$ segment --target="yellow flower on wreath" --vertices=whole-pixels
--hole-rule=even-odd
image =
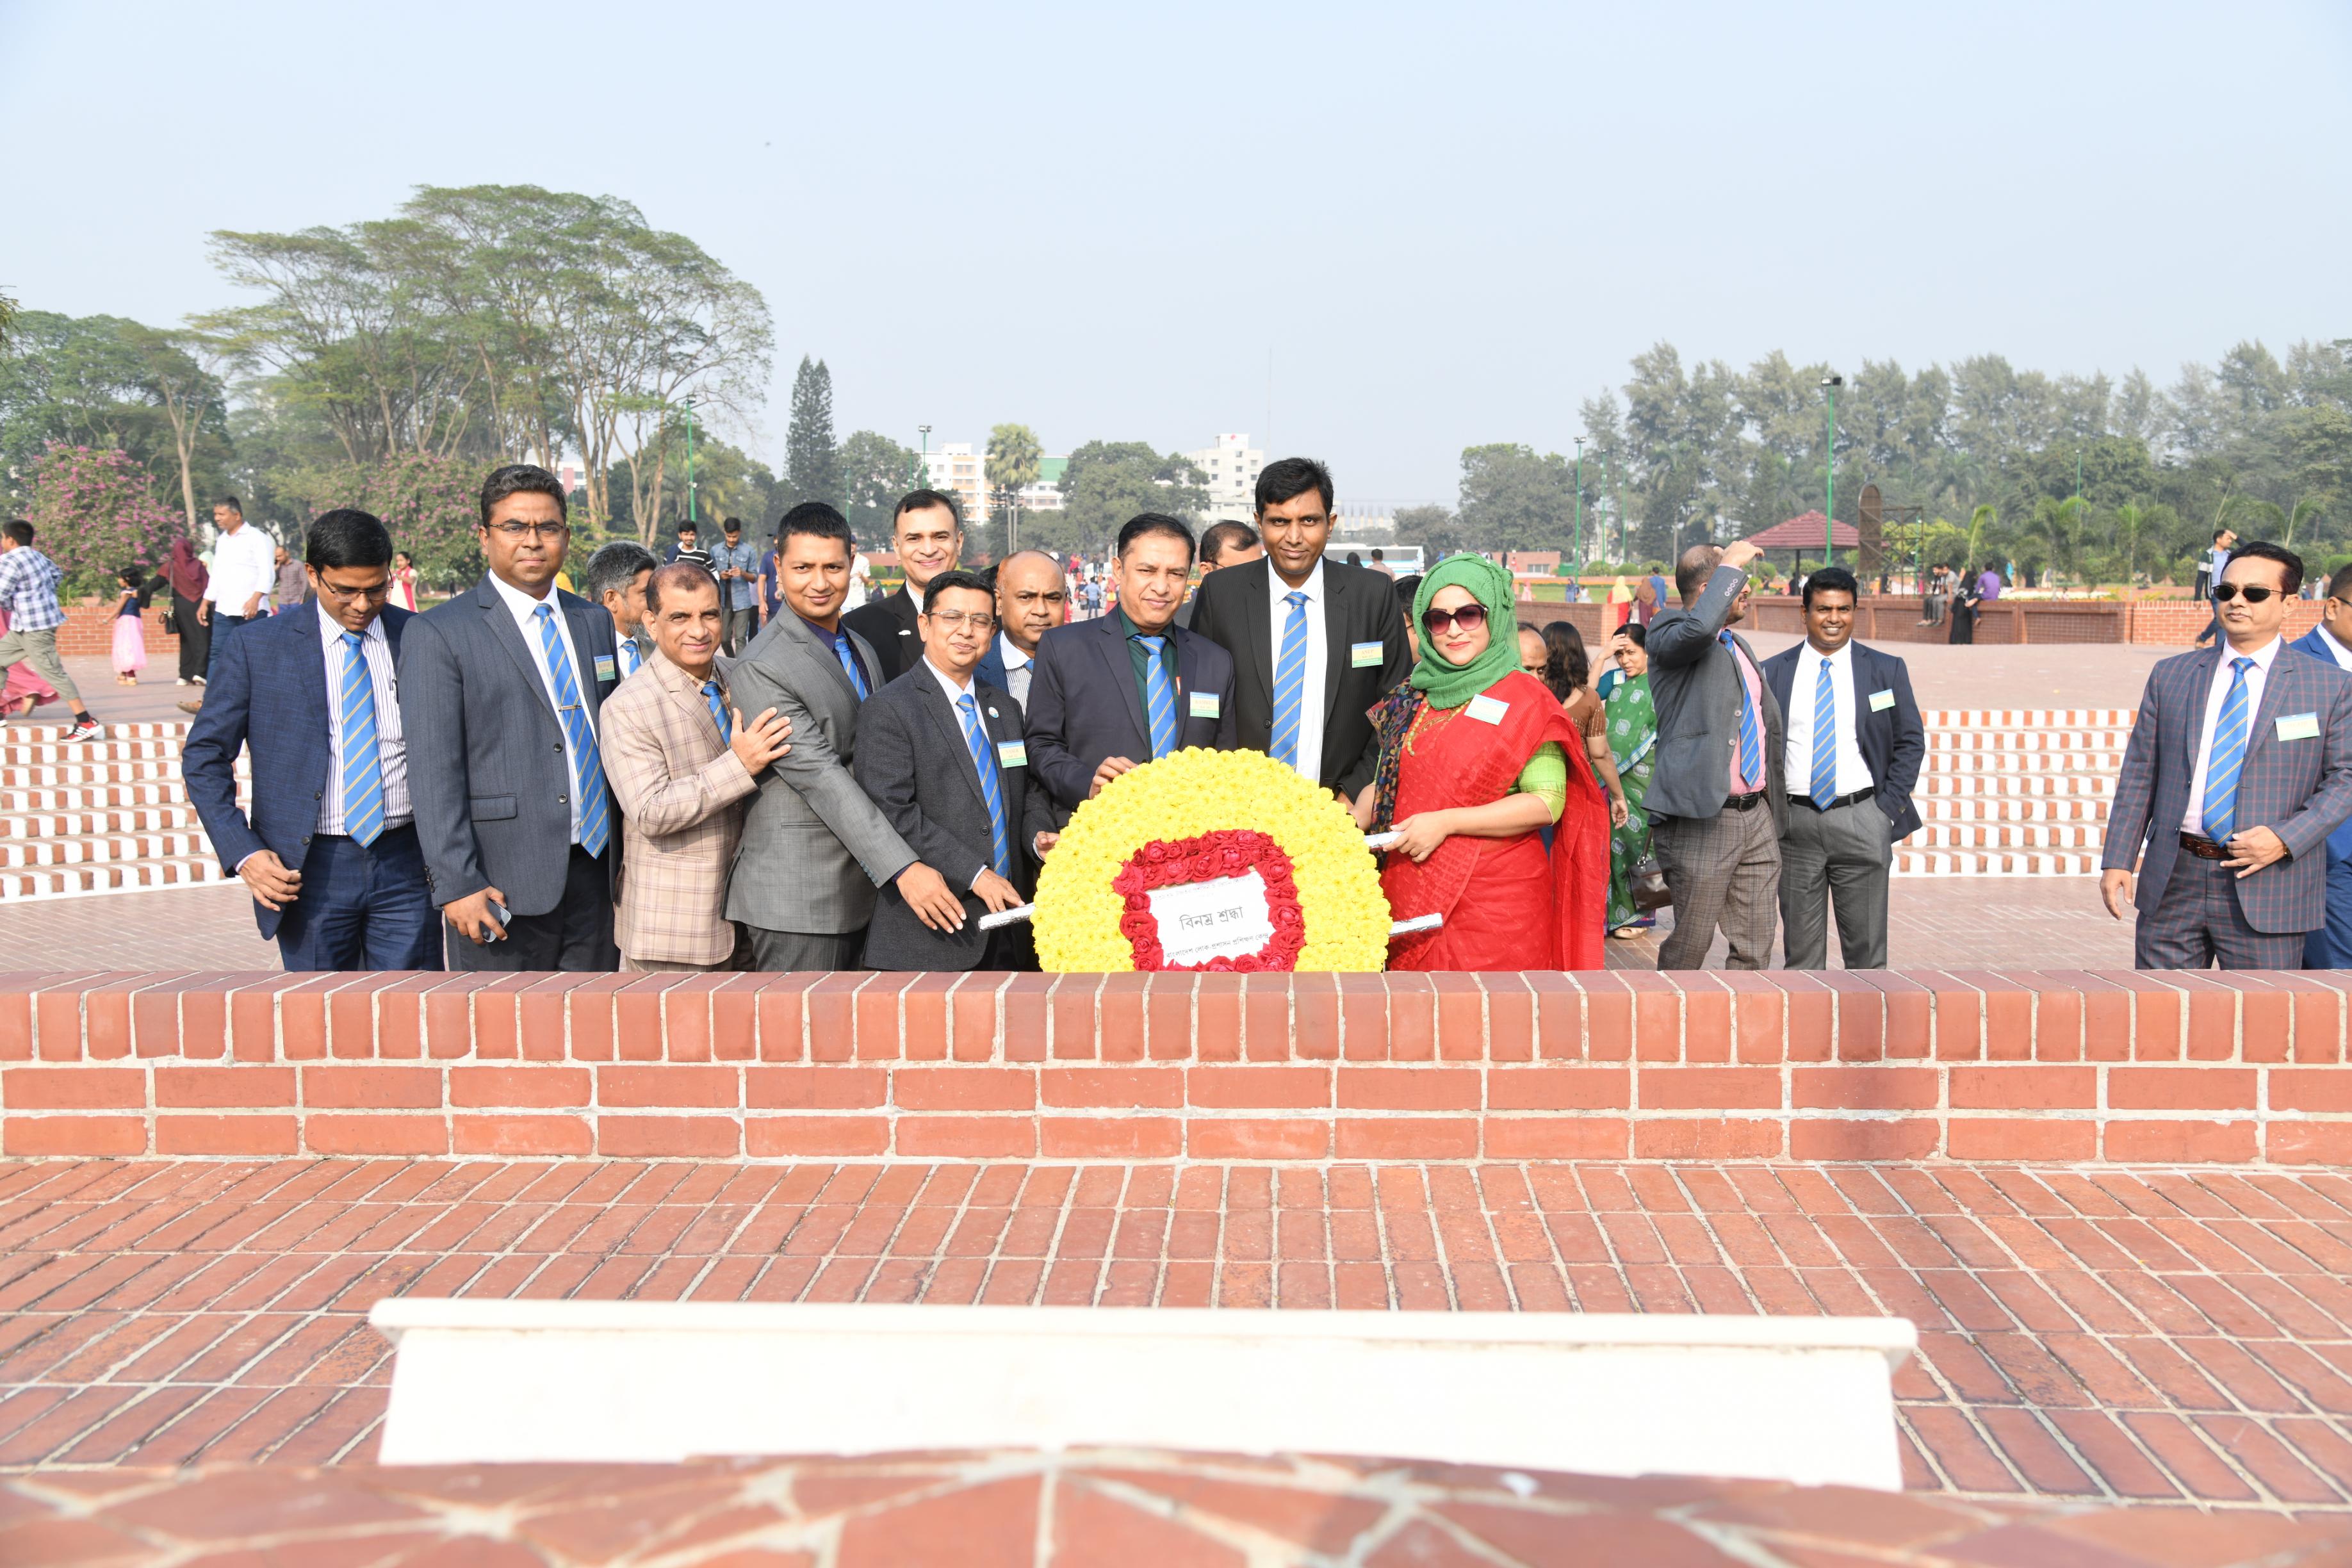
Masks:
[[[1374,860],[1349,810],[1330,793],[1261,752],[1187,749],[1130,770],[1078,807],[1044,866],[1036,890],[1033,924],[1041,966],[1049,973],[1131,972],[1134,949],[1120,927],[1127,906],[1113,881],[1140,848],[1156,840],[1175,841],[1221,830],[1247,829],[1269,836],[1291,859],[1306,940],[1294,968],[1299,972],[1380,972],[1385,965],[1391,917]]]

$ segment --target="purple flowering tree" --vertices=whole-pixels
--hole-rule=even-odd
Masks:
[[[37,531],[37,545],[66,573],[66,594],[111,595],[120,569],[135,563],[152,574],[167,559],[171,540],[184,530],[184,519],[156,501],[151,474],[121,449],[72,446],[51,441],[35,468],[29,520]]]

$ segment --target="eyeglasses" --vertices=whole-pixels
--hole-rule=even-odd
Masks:
[[[349,587],[331,582],[321,576],[319,580],[319,586],[322,593],[340,603],[348,603],[363,600],[382,600],[387,596],[391,589],[390,580],[365,586]]]
[[[2211,587],[2211,597],[2218,603],[2227,603],[2242,595],[2250,605],[2263,603],[2282,591],[2261,585],[2243,585],[2223,582]]]
[[[568,532],[568,523],[562,521],[548,522],[529,522],[510,521],[485,526],[485,531],[497,532],[512,541],[539,537],[560,538]]]
[[[987,613],[972,612],[942,611],[929,613],[928,618],[950,632],[969,623],[974,630],[984,634],[993,631],[997,625],[996,617]]]
[[[1488,617],[1486,606],[1473,603],[1450,612],[1434,608],[1425,611],[1422,618],[1423,626],[1433,635],[1444,635],[1449,627],[1457,627],[1465,632],[1475,630],[1485,626]]]

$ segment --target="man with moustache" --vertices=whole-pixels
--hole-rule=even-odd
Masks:
[[[596,730],[602,701],[619,683],[614,623],[608,612],[553,585],[567,552],[566,496],[554,474],[520,463],[494,469],[480,490],[478,542],[489,568],[479,585],[407,623],[397,692],[407,744],[408,782],[429,885],[445,919],[451,969],[610,971],[616,967],[612,900],[621,856],[619,824],[611,799]]]
[[[625,971],[709,971],[737,967],[739,932],[725,914],[728,878],[759,772],[788,751],[789,723],[770,708],[749,721],[732,706],[727,678],[716,667],[727,624],[720,586],[700,565],[682,562],[657,568],[645,585],[646,619],[655,648],[640,674],[625,681],[604,706],[603,737],[612,789],[625,818],[624,869],[614,931]]]
[[[1020,710],[1001,689],[974,676],[994,629],[994,597],[978,577],[958,570],[932,579],[919,622],[925,653],[908,671],[877,693],[864,710],[855,771],[857,781],[910,847],[961,893],[961,919],[945,930],[917,917],[891,887],[881,890],[867,934],[864,963],[877,970],[951,971],[1035,968],[1034,947],[1025,924],[982,932],[977,922],[982,912],[1012,909],[1025,901],[1034,884],[1034,862],[1049,844],[1055,819],[1043,793],[1031,787]]]
[[[1022,551],[1005,559],[996,569],[994,592],[998,633],[977,666],[977,679],[1009,694],[1026,714],[1037,644],[1046,631],[1066,623],[1067,587],[1058,563],[1042,551]]]
[[[918,619],[928,584],[939,574],[957,568],[963,542],[962,525],[952,497],[927,488],[908,492],[898,503],[893,519],[893,544],[904,574],[904,585],[887,596],[845,613],[843,624],[874,647],[882,685],[894,680],[920,656]]]
[[[1201,584],[1192,630],[1228,650],[1235,664],[1236,744],[1263,751],[1350,802],[1372,781],[1380,744],[1368,714],[1409,675],[1413,665],[1410,646],[1392,607],[1393,584],[1377,573],[1325,559],[1334,521],[1334,488],[1328,469],[1313,459],[1292,458],[1268,464],[1257,478],[1255,498],[1264,559],[1221,570]]]
[[[921,861],[854,777],[862,706],[881,688],[877,650],[849,627],[841,611],[849,585],[854,546],[847,522],[833,506],[811,500],[792,508],[780,524],[777,572],[783,609],[752,641],[730,671],[730,700],[744,712],[775,709],[792,729],[792,746],[763,771],[746,820],[728,889],[726,916],[746,926],[754,968],[765,971],[842,970],[856,967],[878,887],[892,885],[914,918],[940,931],[956,931],[965,917],[962,902],[936,869]]]
[[[1147,512],[1128,521],[1118,535],[1114,566],[1117,606],[1099,617],[1051,630],[1040,640],[1027,712],[1027,763],[1057,807],[1067,813],[1133,767],[1187,747],[1234,749],[1234,660],[1215,643],[1172,625],[1193,564],[1191,531],[1172,517]]]
[[[1189,630],[1193,629],[1193,616],[1199,602],[1197,583],[1205,581],[1211,574],[1222,568],[1238,566],[1264,558],[1265,546],[1257,531],[1247,524],[1227,519],[1210,524],[1200,536],[1196,585],[1179,611],[1176,624]]]

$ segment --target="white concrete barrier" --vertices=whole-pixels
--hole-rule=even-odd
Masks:
[[[439,1300],[383,1300],[370,1318],[398,1347],[381,1451],[383,1463],[677,1460],[694,1456],[837,1455],[923,1449],[1133,1446],[1202,1451],[1352,1454],[1615,1475],[1673,1473],[1900,1488],[1891,1375],[1916,1346],[1908,1321],[1879,1318],[1194,1310]]]

